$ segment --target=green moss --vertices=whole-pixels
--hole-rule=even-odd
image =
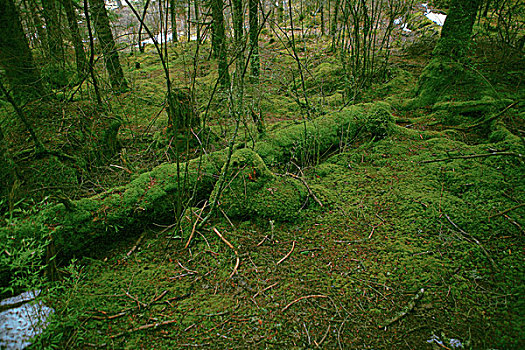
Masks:
[[[286,221],[294,221],[306,199],[306,191],[300,182],[292,178],[276,176],[268,169],[259,155],[250,149],[239,149],[232,156],[229,171],[226,177],[227,184],[219,200],[221,207],[230,217],[249,218],[255,216],[270,219]],[[210,197],[216,196],[218,189],[216,188]]]

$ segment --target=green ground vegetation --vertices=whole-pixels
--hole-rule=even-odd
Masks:
[[[258,84],[246,83],[242,119],[234,120],[229,93],[216,88],[216,61],[208,60],[210,47],[187,43],[170,46],[170,75],[180,88],[195,84],[195,104],[203,124],[184,135],[169,135],[165,110],[165,76],[153,49],[121,57],[131,91],[118,95],[110,95],[97,107],[90,88],[57,91],[57,102],[34,102],[24,107],[48,153],[34,153],[29,134],[7,102],[0,104],[3,136],[0,146],[9,148],[0,164],[17,164],[14,172],[0,172],[0,276],[4,293],[37,287],[44,289],[43,300],[56,309],[44,334],[35,340],[34,348],[62,348],[169,349],[190,347],[221,348],[275,348],[425,349],[452,348],[459,340],[465,349],[519,349],[524,344],[524,299],[525,155],[523,105],[522,72],[503,75],[481,64],[479,54],[471,57],[468,66],[428,62],[436,29],[419,17],[424,36],[401,45],[384,79],[359,92],[360,101],[346,102],[344,71],[327,38],[304,37],[299,54],[305,68],[304,92],[290,48],[270,33],[261,40],[261,76]],[[453,86],[447,85],[446,74],[418,80],[439,70],[455,77]],[[49,268],[56,265],[59,281],[48,282]],[[255,118],[264,120],[264,130],[257,130]]]

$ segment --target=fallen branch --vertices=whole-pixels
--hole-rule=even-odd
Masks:
[[[445,216],[449,222],[450,223],[463,235],[466,240],[472,243],[472,241],[480,247],[491,263],[493,268],[497,270],[497,265],[488,252],[481,243],[477,239],[466,232],[453,222],[447,214],[445,214]]]
[[[176,320],[168,320],[170,321],[159,322],[161,323],[148,324],[134,328],[130,330],[116,334],[117,335],[110,336],[110,339],[114,339],[135,332],[152,328],[156,328],[168,325],[177,322]]]
[[[207,205],[208,202],[206,201],[202,207],[192,227],[192,230],[189,237],[185,247],[186,250],[189,246],[196,230],[197,224],[200,218],[201,222],[203,220],[201,216],[204,209]]]
[[[288,258],[291,254],[293,251],[295,247],[295,241],[293,241],[291,250],[281,259],[275,264],[278,265]]]
[[[431,163],[445,161],[457,159],[463,159],[482,158],[494,156],[512,156],[521,158],[523,155],[518,153],[512,152],[492,152],[494,153],[483,154],[479,154],[463,156],[453,156],[446,158],[436,159],[432,160],[420,161],[419,164]]]
[[[213,230],[221,239],[221,240],[229,246],[234,252],[236,256],[236,263],[234,268],[232,272],[229,277],[230,278],[237,273],[237,270],[240,263],[240,260],[239,255],[237,251],[231,243],[225,239],[219,231],[214,227]]]
[[[268,286],[261,290],[256,293],[252,298],[253,299],[254,299],[260,294],[270,289],[279,284],[278,282],[277,282],[273,284],[269,286]]]
[[[323,204],[322,203],[311,189],[304,178],[290,173],[286,173],[285,175],[292,177],[301,181],[304,185],[308,191],[310,195],[322,208],[323,206]]]
[[[134,246],[132,248],[127,254],[128,257],[135,251],[143,239],[146,233],[146,231],[144,231],[136,242]]]
[[[291,302],[287,305],[281,310],[283,312],[287,310],[289,308],[294,304],[302,300],[312,298],[328,298],[327,296],[323,295],[307,295],[309,296],[304,296],[297,299]]]
[[[379,325],[379,328],[385,328],[391,325],[392,324],[405,316],[414,309],[415,306],[417,301],[422,297],[424,292],[424,288],[421,288],[404,309],[392,318]]]
[[[501,111],[477,123],[463,127],[463,128],[460,129],[466,130],[474,128],[492,121],[498,118],[502,115],[508,110],[518,104],[518,101],[512,103],[506,107]]]
[[[491,219],[495,217],[500,216],[512,211],[521,207],[525,206],[525,203],[522,203],[507,209],[503,211],[493,215],[491,215],[487,218],[490,219]]]

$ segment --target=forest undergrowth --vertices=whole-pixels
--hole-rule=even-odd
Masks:
[[[256,182],[260,173],[237,172],[241,191],[233,193],[234,179],[226,183],[225,195],[232,195],[201,228],[191,224],[184,230],[164,221],[118,231],[117,239],[84,256],[76,256],[68,266],[57,267],[62,279],[41,296],[55,311],[47,328],[32,347],[138,349],[222,348],[477,349],[517,349],[524,345],[524,278],[523,247],[525,220],[523,89],[512,80],[489,80],[499,100],[454,101],[432,107],[410,108],[408,102],[431,49],[414,56],[406,48],[395,55],[386,80],[363,91],[358,102],[367,113],[386,100],[387,119],[369,117],[363,130],[305,161],[289,149],[291,162],[266,164],[277,179],[290,177],[307,189],[294,218],[268,214],[239,216],[227,206],[237,195],[250,202],[250,182]],[[88,102],[89,92],[79,91],[76,103],[30,106],[28,115],[38,122],[38,131],[47,147],[74,155],[66,159],[56,156],[33,159],[18,140],[22,127],[14,118],[9,121],[5,138],[10,142],[25,181],[2,197],[3,226],[16,225],[41,208],[93,196],[126,184],[162,163],[184,162],[228,147],[236,126],[226,107],[228,96],[219,92],[211,99],[218,73],[206,59],[208,47],[202,49],[197,73],[191,69],[194,47],[189,43],[174,48],[171,77],[186,87],[195,73],[196,99],[208,127],[191,141],[166,138],[162,70],[152,50],[125,56],[132,91],[107,98],[103,110]],[[246,87],[246,100],[256,105],[266,124],[266,134],[260,139],[250,117],[241,123],[237,148],[256,146],[265,137],[277,144],[288,140],[272,140],[272,133],[303,124],[306,100],[297,92],[300,80],[289,67],[295,63],[288,49],[269,35],[261,46],[261,85]],[[329,116],[346,108],[343,69],[326,41],[304,39],[305,85],[312,109],[317,115]],[[108,131],[114,121],[119,121],[117,153],[107,149]],[[4,236],[2,259],[16,263],[9,253],[15,244]],[[202,216],[206,203],[198,202],[190,220]],[[28,241],[26,253],[37,248],[34,242]],[[277,185],[261,189],[273,195]],[[204,151],[198,144],[205,139],[210,140]],[[41,116],[63,114],[62,119]],[[485,123],[486,113],[495,118]],[[23,275],[24,281],[39,278]]]

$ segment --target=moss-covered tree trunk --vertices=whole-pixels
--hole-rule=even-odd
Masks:
[[[250,62],[251,68],[251,78],[252,82],[257,82],[259,77],[260,66],[259,55],[259,47],[258,38],[259,32],[258,9],[258,0],[249,0],[249,34],[250,42],[251,58]]]
[[[75,52],[77,71],[79,75],[84,75],[87,71],[88,64],[80,32],[77,21],[78,21],[78,17],[75,10],[73,6],[72,0],[62,0],[62,1],[68,22],[70,32],[73,45]]]
[[[387,107],[378,104],[369,108],[368,114],[362,106],[353,106],[331,115],[326,115],[304,124],[291,126],[275,132],[258,142],[252,150],[238,145],[232,156],[229,167],[225,167],[229,151],[221,150],[181,164],[164,164],[138,176],[127,185],[113,188],[96,196],[54,205],[16,225],[0,228],[0,237],[19,239],[26,237],[52,237],[60,260],[81,255],[119,239],[123,234],[130,235],[139,231],[147,224],[172,221],[183,213],[177,212],[177,203],[196,204],[205,200],[217,198],[216,182],[222,172],[226,172],[227,184],[224,188],[224,197],[219,197],[221,208],[231,216],[242,217],[258,216],[276,220],[294,220],[297,209],[303,207],[308,191],[302,182],[274,175],[268,167],[293,160],[308,159],[315,161],[317,155],[325,153],[364,132],[374,137],[382,127],[390,127],[393,119]],[[0,239],[0,250],[5,250],[4,244],[11,244]]]
[[[54,63],[63,64],[64,62],[64,49],[62,37],[62,31],[60,25],[57,6],[58,4],[56,0],[41,0],[43,12],[42,12],[45,20],[47,33],[48,52],[53,64]]]
[[[446,100],[453,94],[458,98],[464,98],[460,95],[470,95],[470,98],[479,99],[480,84],[476,76],[466,70],[463,61],[469,51],[473,27],[482,0],[453,0],[443,27],[440,38],[433,53],[433,57],[421,75],[416,89],[418,105],[431,105],[439,101]]]
[[[186,132],[191,128],[199,126],[200,122],[196,106],[196,103],[193,95],[189,89],[177,88],[172,88],[170,96],[171,100],[169,104],[170,111],[169,115],[170,119],[168,122],[168,128],[171,133],[181,134]]]
[[[0,67],[2,67],[6,78],[12,90],[13,96],[18,100],[30,100],[43,96],[43,89],[40,74],[34,63],[32,54],[29,48],[28,41],[24,33],[21,23],[18,10],[13,0],[0,0]]]
[[[89,0],[90,2],[92,18],[102,52],[104,56],[104,60],[109,76],[112,89],[116,92],[122,92],[128,89],[127,83],[121,66],[118,53],[111,29],[104,3],[104,0]]]
[[[479,8],[483,0],[453,0],[451,2],[447,17],[442,29],[440,38],[433,53],[434,56],[441,56],[457,60],[466,55],[469,51],[470,42],[472,34],[473,26],[475,22]]]
[[[176,5],[176,1],[174,0],[169,0],[169,9],[170,17],[171,27],[173,42],[178,42],[178,31],[177,26]]]
[[[212,47],[214,55],[217,59],[219,80],[220,87],[227,88],[230,84],[230,78],[228,68],[226,45],[226,39],[224,23],[223,4],[223,0],[211,0],[212,15],[213,19],[212,26],[213,33],[212,34]]]

